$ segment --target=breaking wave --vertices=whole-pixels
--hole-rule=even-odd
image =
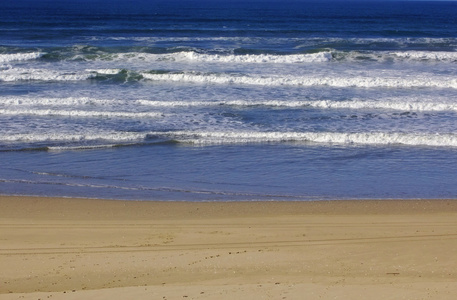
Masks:
[[[96,76],[96,74],[84,71],[68,72],[53,70],[42,69],[20,68],[9,68],[0,72],[0,81],[8,82],[23,81],[78,81],[87,80]]]
[[[18,115],[41,116],[52,116],[75,117],[79,117],[88,118],[93,117],[116,118],[154,118],[159,117],[164,115],[158,112],[138,112],[100,111],[95,111],[69,110],[64,110],[46,109],[42,110],[36,109],[22,110],[0,109],[0,115],[12,115],[16,116]]]
[[[87,46],[78,48],[66,48],[58,50],[44,50],[39,52],[7,54],[0,54],[0,63],[11,63],[39,59],[52,62],[59,61],[75,61],[132,62],[136,63],[141,62],[170,62],[191,63],[195,62],[206,63],[269,64],[324,63],[334,61],[360,61],[369,60],[382,62],[389,61],[452,62],[457,62],[457,51],[421,51],[415,50],[391,51],[354,50],[346,51],[325,47],[305,53],[274,54],[270,53],[249,53],[249,51],[224,50],[211,52],[201,49],[190,50],[186,49],[180,51],[163,49],[159,50],[150,49],[152,53],[147,49],[140,51],[129,51],[129,49],[108,50],[101,48]],[[165,53],[154,53],[156,51]]]
[[[65,71],[48,69],[24,68],[17,68],[9,66],[0,73],[0,81],[8,82],[31,81],[53,81],[57,82],[68,81],[80,81],[93,80],[117,82],[123,82],[138,81],[142,79],[143,77],[135,72],[123,69],[89,69],[77,71]]]
[[[339,101],[333,100],[235,100],[213,101],[173,100],[148,100],[144,99],[132,100],[104,99],[99,99],[88,97],[50,98],[40,97],[41,98],[15,96],[9,97],[0,97],[0,104],[8,108],[0,110],[1,114],[18,115],[22,114],[41,115],[69,115],[77,116],[80,112],[82,116],[91,114],[94,116],[116,116],[141,117],[147,117],[160,116],[161,112],[147,112],[135,111],[142,107],[145,109],[152,108],[171,108],[204,107],[232,106],[237,107],[250,107],[257,106],[262,107],[295,108],[338,109],[368,110],[373,109],[426,112],[429,111],[457,112],[457,103],[446,97],[442,97],[438,96],[422,96],[419,100],[415,97],[394,97],[382,98],[375,100],[370,100],[356,99]],[[131,112],[87,111],[75,110],[76,107],[90,107],[92,110],[97,107],[122,108],[127,108],[132,110]],[[42,110],[37,107],[49,107],[67,107],[72,110],[68,112],[62,110],[54,109]]]
[[[369,132],[353,133],[321,132],[198,132],[176,131],[178,132],[160,133],[148,133],[152,136],[166,136],[179,142],[197,144],[233,144],[256,143],[304,142],[323,144],[364,145],[397,145],[420,146],[447,147],[457,147],[457,135],[451,134],[424,134],[402,133]]]
[[[339,51],[332,49],[328,49],[314,53],[278,55],[272,54],[208,54],[189,51],[164,54],[134,53],[114,54],[103,59],[122,60],[128,61],[131,60],[139,60],[148,62],[163,61],[190,62],[221,63],[279,63],[283,64],[312,63],[318,63],[336,61],[346,61],[369,60],[382,62],[390,60],[395,61],[415,61],[446,62],[457,62],[457,52],[433,51],[406,51],[402,52],[380,51]]]
[[[364,77],[360,76],[348,77],[344,77],[304,76],[290,76],[290,75],[270,77],[260,76],[233,76],[225,74],[205,74],[183,73],[153,74],[149,73],[140,73],[147,80],[157,81],[186,82],[205,84],[232,84],[249,85],[272,86],[321,86],[344,87],[375,88],[379,87],[386,88],[418,88],[422,87],[445,88],[457,89],[457,81],[454,77],[440,76],[431,77],[427,76],[403,77]]]
[[[1,138],[0,142],[14,143],[71,143],[71,145],[47,145],[47,149],[87,149],[113,147],[134,143],[139,144],[145,144],[161,142],[174,142],[195,145],[247,144],[256,143],[292,143],[337,144],[351,146],[365,145],[378,146],[400,145],[411,146],[440,147],[457,147],[457,134],[427,134],[392,132],[359,132],[355,133],[333,132],[269,132],[241,131],[237,132],[229,131],[170,131],[168,132],[120,132],[85,134],[20,134],[5,136]]]
[[[6,63],[18,61],[34,60],[39,58],[45,54],[46,53],[38,52],[34,52],[30,53],[24,53],[4,54],[0,54],[0,63]]]

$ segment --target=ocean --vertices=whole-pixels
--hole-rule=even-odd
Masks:
[[[267,200],[420,199],[457,198],[457,2],[421,1],[296,1],[224,0],[44,1],[19,0],[0,3],[0,194],[142,200],[209,201]]]

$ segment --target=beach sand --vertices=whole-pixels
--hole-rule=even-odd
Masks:
[[[457,291],[457,201],[436,200],[328,201],[298,202],[154,202],[28,197],[0,197],[0,299],[456,299]]]

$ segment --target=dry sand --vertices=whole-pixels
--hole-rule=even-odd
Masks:
[[[150,202],[20,197],[0,197],[0,299],[457,299],[457,201],[432,200],[408,201],[387,200],[377,201],[254,202],[222,203]]]

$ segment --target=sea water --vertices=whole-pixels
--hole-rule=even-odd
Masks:
[[[62,1],[18,0],[0,4],[0,194],[58,196],[150,200],[288,200],[410,198],[455,198],[457,194],[457,2],[297,1],[212,1],[208,0]]]

